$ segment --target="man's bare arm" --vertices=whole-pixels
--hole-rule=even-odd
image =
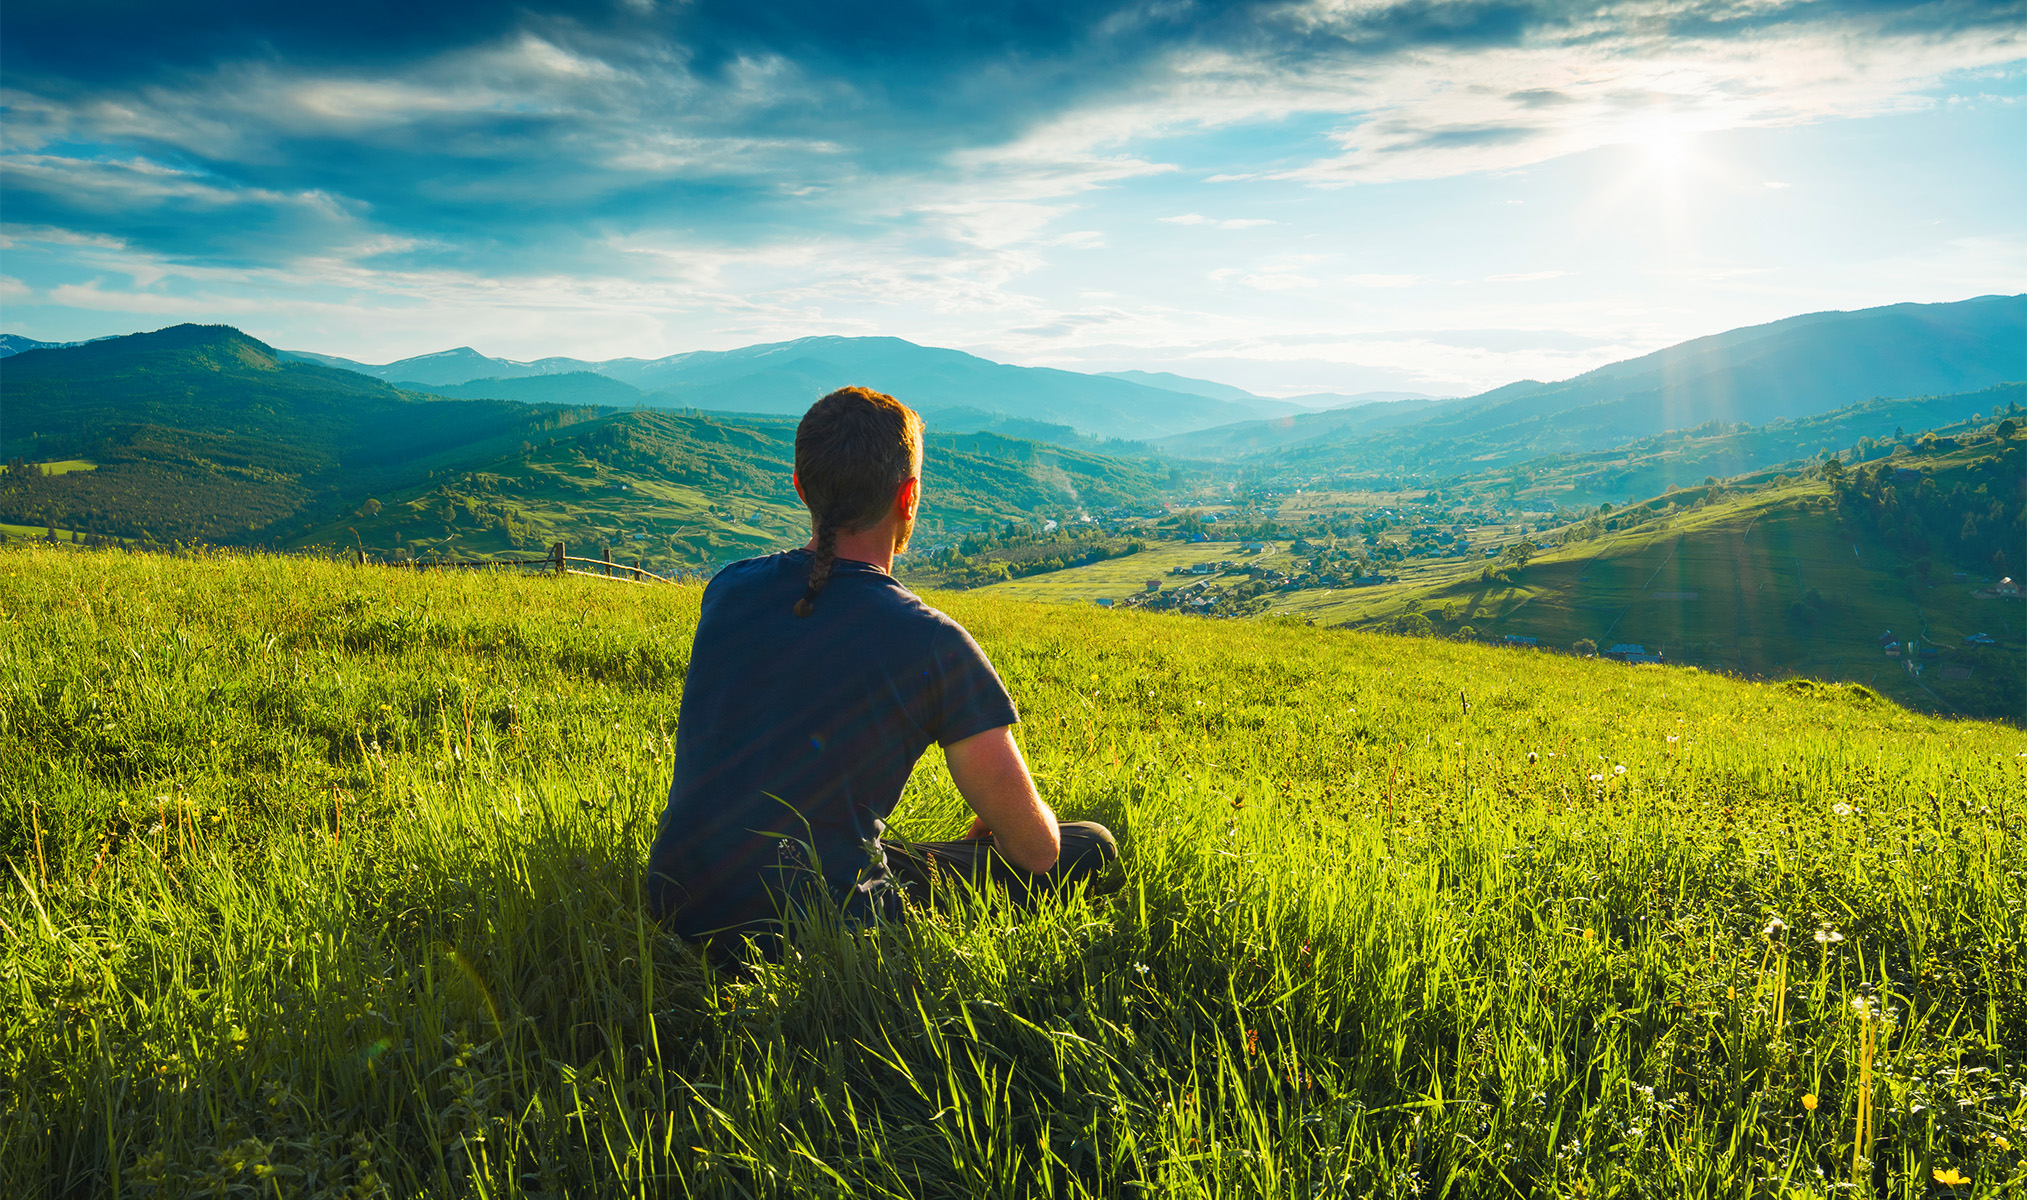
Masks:
[[[945,746],[946,761],[957,788],[977,814],[970,836],[994,835],[999,852],[1020,868],[1037,874],[1053,868],[1060,854],[1060,831],[1054,812],[1042,801],[1009,726],[1002,726]]]

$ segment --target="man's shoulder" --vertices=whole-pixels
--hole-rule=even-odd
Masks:
[[[762,587],[781,581],[792,568],[791,557],[799,552],[785,551],[732,562],[718,569],[707,584],[705,594],[708,599],[712,594],[755,587]]]

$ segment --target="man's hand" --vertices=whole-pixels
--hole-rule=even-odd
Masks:
[[[1041,799],[1019,749],[1011,735],[1011,727],[1002,726],[945,746],[946,760],[955,784],[977,814],[967,838],[994,836],[999,852],[1020,868],[1037,874],[1051,870],[1060,854],[1060,830],[1054,813]]]

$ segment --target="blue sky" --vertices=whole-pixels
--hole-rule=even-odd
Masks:
[[[1280,395],[1384,388],[1460,394],[1522,377],[1556,378],[1700,334],[1802,312],[2027,290],[2027,2],[1861,0],[1307,0],[1278,3],[845,3],[357,4],[278,14],[270,4],[14,0],[0,14],[0,326],[37,338],[72,339],[192,320],[232,323],[274,344],[378,361],[464,344],[507,358],[653,356],[816,334],[889,334],[1023,364],[1181,371]]]

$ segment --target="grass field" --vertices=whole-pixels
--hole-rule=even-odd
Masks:
[[[0,1123],[0,1192],[10,1196],[1767,1196],[2006,1196],[2027,1183],[2027,984],[2020,833],[2027,746],[2016,729],[1917,716],[1851,687],[1784,685],[1295,625],[1066,610],[974,593],[934,598],[975,631],[1023,708],[1021,739],[1059,813],[1103,820],[1119,832],[1129,886],[1024,916],[991,903],[878,929],[804,928],[786,962],[715,970],[640,918],[637,874],[662,798],[699,592],[568,579],[432,575],[281,559],[176,558],[29,546],[0,556]],[[941,764],[924,760],[896,816],[907,835],[956,836],[964,813]]]
[[[27,526],[0,522],[0,533],[10,538],[31,538],[42,539],[47,537],[48,526]],[[76,536],[75,532],[67,529],[58,528],[56,532],[59,541],[75,540]]]
[[[1154,542],[1138,553],[1075,568],[996,583],[979,591],[999,598],[1064,603],[1091,603],[1100,598],[1120,599],[1145,590],[1146,581],[1159,580],[1161,590],[1169,590],[1203,577],[1169,575],[1171,568],[1205,562],[1229,561],[1242,565],[1256,564],[1285,569],[1290,562],[1285,542],[1267,544],[1272,548],[1264,553],[1243,554],[1241,542]]]

